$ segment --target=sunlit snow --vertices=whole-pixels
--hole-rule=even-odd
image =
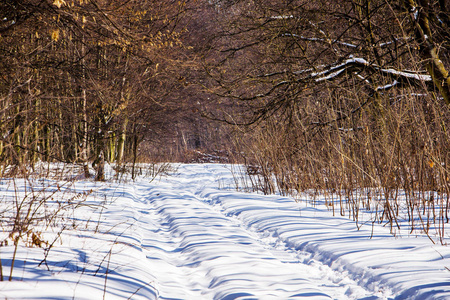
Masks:
[[[12,274],[12,281],[8,281],[14,247],[11,243],[0,248],[0,255],[4,280],[0,285],[0,297],[6,299],[446,299],[450,298],[450,247],[432,244],[426,236],[409,236],[407,232],[394,236],[382,225],[370,223],[357,229],[354,222],[345,216],[335,215],[324,206],[313,206],[304,198],[296,202],[291,198],[236,191],[236,181],[232,178],[237,166],[213,164],[189,164],[178,166],[173,174],[153,179],[141,175],[134,181],[111,181],[100,183],[88,180],[75,181],[59,187],[52,180],[41,180],[32,185],[20,180],[3,179],[0,183],[1,202],[14,208],[14,201],[24,194],[39,196],[39,186],[55,193],[48,201],[46,209],[51,209],[60,205],[57,195],[62,193],[78,206],[75,210],[67,210],[64,218],[41,228],[42,238],[55,243],[46,254],[45,248],[19,246]],[[6,239],[8,233],[3,231],[2,240]]]

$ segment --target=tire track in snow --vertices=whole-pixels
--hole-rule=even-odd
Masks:
[[[234,219],[236,223],[247,231],[277,258],[286,263],[298,264],[300,270],[305,269],[308,275],[308,279],[322,289],[322,291],[330,295],[335,299],[391,299],[382,294],[393,294],[389,292],[382,293],[376,290],[368,289],[357,281],[358,275],[352,274],[345,270],[335,270],[325,263],[318,259],[317,251],[298,250],[289,246],[285,239],[280,238],[275,232],[264,231],[247,224],[236,215],[227,214],[220,204],[209,200],[205,200],[211,205],[224,214]]]
[[[143,236],[143,248],[147,254],[147,258],[154,263],[155,259],[160,262],[161,274],[156,270],[149,270],[157,279],[162,277],[156,286],[161,299],[234,299],[240,297],[252,297],[252,299],[285,299],[297,297],[314,297],[314,299],[331,299],[327,295],[316,289],[312,288],[306,280],[298,276],[291,277],[279,262],[257,243],[245,232],[228,219],[191,195],[184,193],[177,193],[172,190],[164,191],[158,188],[158,192],[156,197],[151,196],[147,198],[153,210],[153,220],[157,219],[164,232],[170,234],[169,240],[175,239],[178,246],[168,251],[159,251],[145,243],[147,236]],[[184,298],[177,295],[176,290],[185,292]],[[194,296],[193,292],[200,293],[202,296]],[[176,262],[176,269],[169,268]],[[171,279],[167,279],[167,273],[171,275]],[[263,283],[269,283],[270,289]],[[277,281],[272,280],[278,275]]]
[[[195,193],[198,197],[225,215],[235,220],[237,224],[252,234],[264,245],[282,257],[288,255],[297,259],[299,264],[313,266],[319,273],[317,284],[321,285],[321,280],[326,279],[323,283],[324,290],[331,287],[331,293],[338,299],[401,299],[395,297],[395,292],[386,284],[380,283],[380,278],[364,269],[352,265],[347,262],[341,262],[339,256],[320,249],[313,243],[307,242],[308,238],[303,229],[298,229],[305,224],[314,228],[322,220],[318,216],[313,218],[303,216],[299,208],[293,208],[297,205],[293,200],[285,197],[222,191],[217,188],[212,188],[205,185],[199,185]],[[349,224],[350,231],[357,231],[353,223],[345,218],[341,218],[345,224]],[[327,231],[329,224],[325,224],[320,231]],[[221,174],[217,174],[216,182],[220,180]],[[333,293],[333,289],[339,289],[341,292]],[[236,198],[246,198],[246,202]],[[338,236],[331,238],[339,240]],[[280,207],[273,207],[274,203]],[[367,235],[363,239],[369,240]],[[352,252],[350,246],[347,251]],[[211,167],[212,171],[218,170]],[[332,284],[326,283],[327,279]],[[299,239],[305,241],[299,243]],[[310,221],[299,221],[305,219]]]
[[[235,220],[237,224],[255,236],[260,242],[282,258],[285,254],[298,260],[299,265],[308,265],[319,271],[320,276],[316,278],[318,286],[323,282],[324,291],[331,287],[329,294],[339,299],[395,299],[394,293],[389,286],[380,282],[380,278],[365,269],[340,261],[339,256],[319,248],[313,243],[308,242],[308,235],[303,226],[310,226],[314,231],[325,232],[330,229],[329,224],[324,224],[320,230],[316,230],[317,225],[322,219],[316,216],[314,218],[302,216],[300,209],[292,199],[278,196],[266,196],[258,194],[251,194],[225,191],[203,185],[199,185],[195,193],[198,197],[225,215]],[[345,218],[340,218],[344,224],[349,225],[350,231],[357,231],[353,223]],[[216,182],[220,180],[221,174],[216,177]],[[363,239],[369,240],[367,235]],[[347,249],[351,253],[351,246]],[[331,239],[340,239],[335,236]],[[334,292],[337,288],[340,292]],[[217,169],[211,168],[212,172]]]
[[[160,192],[156,189],[150,188],[146,185],[135,185],[136,193],[143,205],[139,207],[140,218],[137,225],[140,232],[140,246],[145,255],[146,259],[145,263],[146,267],[145,271],[154,276],[154,281],[150,284],[158,291],[158,295],[157,299],[202,299],[201,292],[202,288],[197,285],[190,282],[195,276],[185,262],[180,256],[180,249],[181,237],[174,235],[171,226],[171,222],[164,213],[158,199],[164,199],[165,195],[160,196]]]
[[[145,199],[151,208],[153,220],[158,220],[159,226],[164,229],[165,241],[174,240],[173,247],[167,257],[167,264],[171,265],[170,261],[176,261],[176,269],[170,271],[177,276],[162,283],[159,291],[162,299],[174,299],[173,292],[177,287],[190,292],[190,299],[195,299],[193,293],[201,293],[199,299],[282,299],[378,299],[378,297],[370,298],[375,292],[364,289],[348,276],[347,272],[341,273],[312,258],[311,253],[290,249],[283,241],[264,232],[257,232],[234,214],[227,215],[220,203],[208,200],[208,195],[202,195],[204,186],[211,182],[211,173],[204,172],[180,182],[180,177],[166,188],[159,186],[153,189]],[[156,249],[144,242],[143,247],[147,253],[152,253]],[[147,254],[147,259],[154,260],[152,254]],[[220,191],[219,193],[226,196],[226,192]],[[165,258],[159,257],[163,263]],[[236,193],[230,193],[229,198]]]

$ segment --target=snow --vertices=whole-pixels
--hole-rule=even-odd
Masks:
[[[238,166],[213,164],[182,164],[173,174],[152,179],[143,175],[134,181],[108,182],[101,183],[87,180],[74,181],[64,185],[60,182],[47,179],[30,182],[15,179],[15,189],[11,179],[3,179],[0,183],[2,210],[6,207],[13,213],[14,201],[28,193],[30,199],[47,199],[44,211],[49,212],[63,196],[78,208],[72,210],[68,209],[49,226],[39,223],[36,227],[48,241],[56,241],[44,261],[45,248],[18,246],[12,281],[8,281],[14,247],[11,243],[0,248],[0,253],[5,281],[0,282],[0,298],[11,299],[448,299],[450,295],[450,247],[432,244],[428,238],[419,234],[410,237],[406,232],[392,236],[387,228],[377,224],[364,225],[358,230],[352,220],[345,216],[335,215],[324,206],[312,206],[306,195],[300,196],[298,203],[291,198],[274,195],[270,196],[236,191],[236,182],[232,176]],[[1,222],[5,226],[5,213]],[[6,238],[5,230],[0,241]],[[324,199],[316,198],[318,204]]]
[[[353,57],[352,55],[342,63],[334,66],[329,66],[326,70],[319,72],[314,72],[310,74],[311,78],[315,78],[316,82],[324,81],[333,79],[340,75],[342,72],[346,71],[348,67],[354,64],[358,65],[363,66],[371,67],[382,72],[382,73],[389,74],[400,77],[412,79],[419,81],[432,81],[432,77],[430,75],[418,74],[417,72],[409,71],[400,71],[390,68],[387,69],[378,67],[377,65],[371,63],[363,58]],[[385,87],[379,87],[379,89],[388,89]],[[389,88],[393,86],[392,84]]]
[[[378,91],[382,90],[386,90],[390,89],[398,84],[398,82],[399,81],[395,80],[391,83],[383,86],[379,86],[374,90]]]
[[[272,16],[269,18],[274,19],[292,19],[295,17],[292,15],[280,15],[278,16]]]
[[[429,75],[418,74],[404,71],[398,71],[394,69],[381,69],[382,72],[400,76],[408,78],[415,79],[421,81],[432,81],[432,77]]]

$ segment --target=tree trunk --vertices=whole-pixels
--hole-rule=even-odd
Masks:
[[[136,125],[134,127],[133,133],[134,131],[133,141],[134,139],[133,146],[133,156],[132,173],[132,179],[134,180],[136,176],[136,165],[137,159],[138,145],[139,141]]]
[[[108,153],[107,158],[108,156],[108,162],[111,163],[115,160],[116,154],[116,145],[117,137],[115,132],[112,132],[109,138]]]
[[[128,118],[125,118],[122,127],[123,125],[122,130],[118,140],[117,147],[117,157],[116,162],[119,166],[122,162],[124,157],[124,153],[126,137],[126,131],[128,123]]]
[[[403,3],[411,14],[411,18],[415,25],[415,30],[416,38],[420,44],[420,52],[423,59],[426,63],[427,70],[432,79],[435,86],[437,88],[447,104],[450,105],[450,82],[449,73],[439,57],[436,45],[433,41],[433,35],[430,27],[429,10],[429,5],[428,0],[408,0]]]
[[[105,179],[105,160],[103,151],[100,151],[99,158],[98,156],[98,161],[96,166],[97,170],[97,175],[95,180],[98,181],[104,181]]]
[[[81,43],[81,53],[83,57],[81,61],[82,65],[82,85],[83,83],[82,92],[82,133],[82,141],[81,146],[82,144],[81,155],[81,160],[83,164],[84,176],[88,179],[90,176],[88,164],[89,151],[88,134],[87,106],[86,83],[86,69],[84,55],[85,57],[85,48],[84,44],[85,42],[83,36]]]

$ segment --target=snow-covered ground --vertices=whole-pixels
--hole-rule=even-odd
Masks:
[[[24,181],[0,180],[0,191],[3,234],[0,241],[9,241],[0,248],[1,267],[4,281],[0,282],[0,298],[9,299],[450,299],[450,247],[435,245],[425,236],[391,235],[389,229],[377,224],[364,226],[357,230],[354,222],[345,217],[335,216],[323,206],[313,207],[305,201],[296,202],[289,198],[238,192],[234,189],[234,182],[230,166],[214,164],[190,164],[179,166],[175,174],[151,181],[148,177],[140,177],[136,180],[119,183],[82,180],[58,185],[50,180],[35,181],[32,185]],[[19,204],[23,202],[21,220],[25,220],[30,206],[36,220],[42,215],[40,223],[23,229],[21,241],[36,245],[32,247],[18,246],[15,258],[12,280],[8,281],[14,252],[13,237],[8,237],[8,229]],[[44,221],[45,215],[56,217],[48,222]],[[62,196],[71,203],[61,202]],[[40,186],[45,188],[46,192],[40,192]]]

